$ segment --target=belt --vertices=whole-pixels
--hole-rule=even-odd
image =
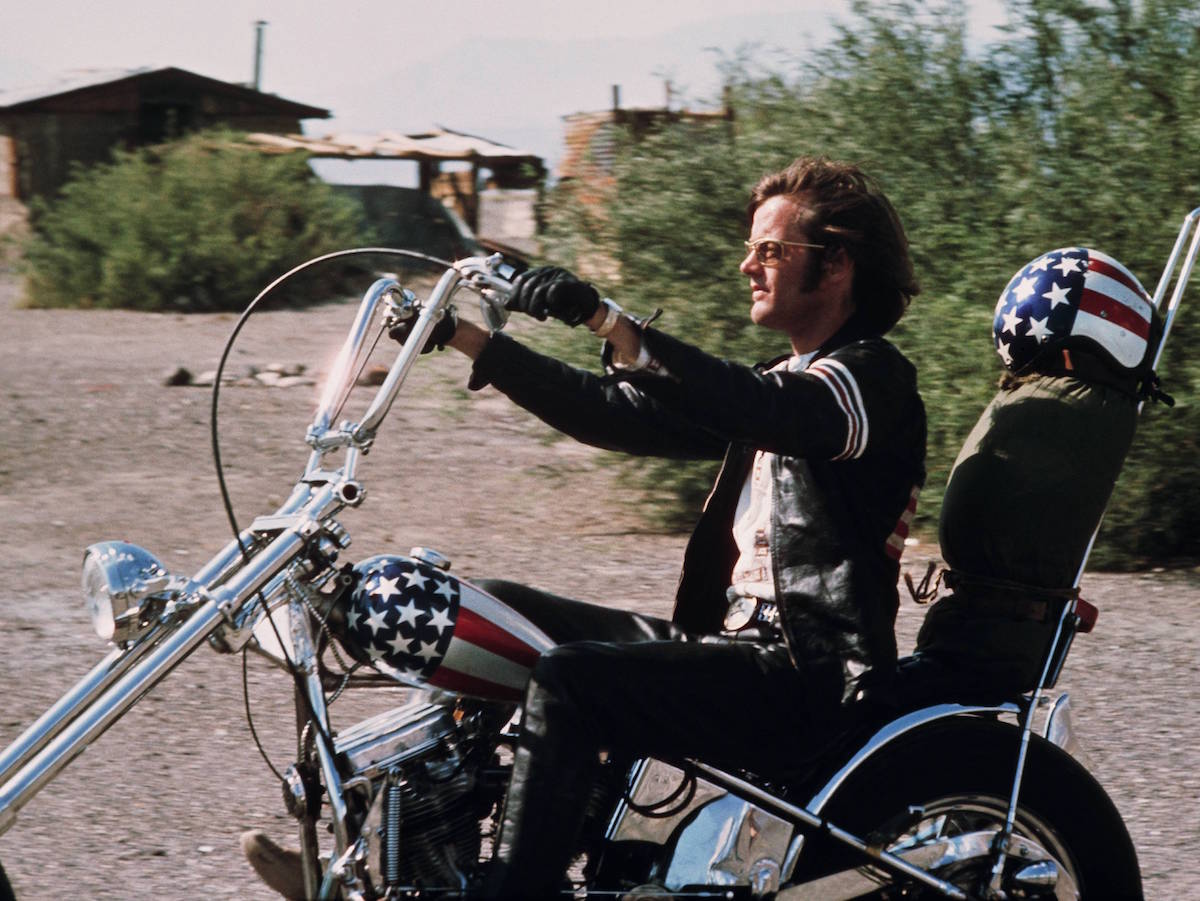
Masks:
[[[976,597],[968,596],[962,600],[975,609],[992,615],[1037,622],[1046,622],[1049,617],[1050,608],[1049,601],[1020,598],[997,597],[984,595]]]
[[[954,593],[950,597],[978,612],[1036,622],[1046,622],[1062,608],[1056,602],[1078,599],[1078,588],[1053,589],[998,579],[968,575],[958,571],[948,571],[945,576],[945,583]]]
[[[771,630],[779,630],[779,606],[774,602],[737,593],[731,586],[727,591],[728,606],[723,623],[723,632],[735,634],[754,627],[766,627]]]

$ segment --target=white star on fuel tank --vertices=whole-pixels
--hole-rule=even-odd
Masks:
[[[410,558],[390,557],[374,562],[362,575],[346,620],[351,639],[362,652],[399,670],[426,678],[440,666],[452,640],[459,613],[460,587],[457,579]]]
[[[402,654],[407,653],[408,649],[409,640],[402,637],[398,631],[396,635],[384,643],[386,646],[391,648],[394,654]]]
[[[438,610],[434,612],[432,617],[426,625],[436,627],[439,631],[453,627],[455,621],[450,618],[447,610]]]
[[[384,609],[374,609],[365,624],[371,627],[373,636],[381,629],[387,629],[386,615],[387,611]]]
[[[415,626],[417,625],[417,620],[420,612],[414,602],[411,600],[402,607],[397,608],[399,615],[399,619],[397,623],[397,627],[406,623]]]
[[[425,645],[417,641],[415,649],[411,651],[414,655],[422,658],[427,663],[431,660],[439,656],[435,644]]]
[[[414,569],[404,574],[406,581],[406,588],[410,588],[415,587],[423,590],[428,580],[418,570]]]
[[[374,589],[371,593],[377,596],[381,601],[385,602],[389,600],[392,596],[402,594],[397,586],[398,578],[384,578],[380,576]]]

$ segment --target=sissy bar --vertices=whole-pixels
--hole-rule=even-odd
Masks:
[[[1038,684],[1033,691],[1024,714],[1017,762],[1004,829],[995,839],[996,859],[993,867],[991,888],[998,891],[1016,818],[1020,791],[1034,718],[1042,693],[1055,685],[1075,635],[1080,631],[1089,631],[1095,621],[1095,610],[1077,597],[1064,602],[1054,639],[1050,645]],[[1151,301],[1162,320],[1162,332],[1152,357],[1151,372],[1156,370],[1200,249],[1200,208],[1195,208],[1185,217]],[[1073,586],[1078,590],[1100,526],[1098,522],[1082,558]],[[1174,286],[1169,301],[1164,300],[1174,278]],[[1185,245],[1188,253],[1179,262]],[[1139,414],[1144,404],[1143,400],[1138,406]]]

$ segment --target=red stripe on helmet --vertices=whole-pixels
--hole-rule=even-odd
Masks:
[[[1098,317],[1123,328],[1144,339],[1149,339],[1150,323],[1128,307],[1107,295],[1085,288],[1082,293],[1079,305],[1079,310]]]
[[[464,606],[460,606],[454,629],[454,638],[466,641],[520,665],[531,668],[541,653],[512,634],[502,629],[489,620]]]
[[[1144,289],[1128,272],[1094,256],[1089,256],[1088,271],[1099,273],[1119,282],[1139,296],[1149,300]]]

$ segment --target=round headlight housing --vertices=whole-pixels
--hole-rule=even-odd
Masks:
[[[93,627],[100,637],[122,645],[144,633],[150,624],[142,614],[146,600],[166,588],[171,576],[156,557],[144,549],[126,542],[109,541],[90,546],[85,552],[82,569],[81,587]]]

